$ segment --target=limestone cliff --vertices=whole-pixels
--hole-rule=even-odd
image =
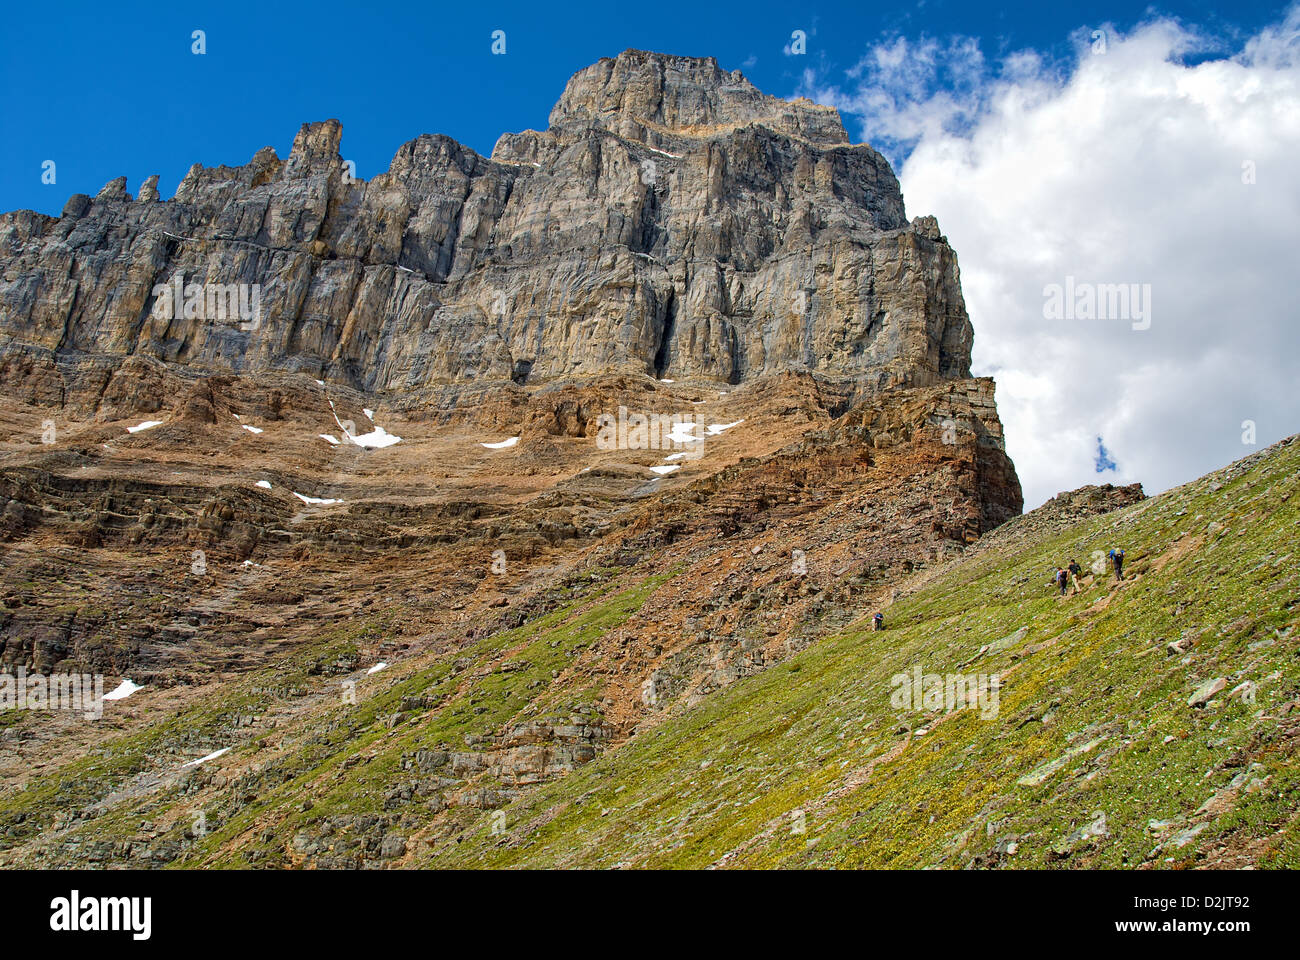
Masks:
[[[335,121],[304,124],[286,161],[264,147],[244,167],[192,167],[171,200],[162,201],[152,176],[133,200],[120,177],[92,197],[73,195],[59,219],[22,211],[0,216],[0,349],[8,391],[47,397],[75,387],[80,357],[139,355],[205,372],[298,371],[365,391],[441,394],[468,383],[530,383],[611,373],[738,383],[789,369],[854,380],[866,391],[968,377],[972,334],[959,287],[956,258],[931,217],[907,221],[898,184],[886,161],[867,144],[851,145],[834,109],[762,95],[737,71],[722,71],[714,61],[629,51],[575,74],[551,114],[549,130],[504,135],[488,159],[444,136],[424,135],[400,147],[388,170],[367,182],[351,177],[340,153],[341,126]],[[261,314],[254,325],[160,314],[154,289],[181,276],[184,284],[258,285]]]

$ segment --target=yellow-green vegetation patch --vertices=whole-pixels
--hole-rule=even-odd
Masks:
[[[402,759],[422,749],[465,750],[471,738],[499,733],[506,725],[546,707],[546,697],[537,698],[529,685],[550,683],[552,673],[570,664],[571,652],[627,620],[641,608],[646,598],[674,575],[672,571],[642,580],[615,593],[611,584],[523,626],[481,638],[452,658],[445,658],[396,682],[383,681],[383,673],[359,684],[357,704],[343,704],[311,718],[311,724],[341,727],[339,737],[322,737],[276,762],[283,782],[241,809],[219,816],[220,825],[174,865],[185,866],[200,858],[222,866],[246,866],[252,851],[260,857],[279,857],[286,839],[333,816],[377,816],[384,813],[386,794],[405,777]],[[274,836],[236,847],[231,841],[265,821],[269,814],[277,818]],[[414,700],[435,705],[406,712],[402,705]],[[413,807],[406,815],[420,817],[425,808]]]
[[[1297,731],[1291,716],[1300,693],[1296,648],[1298,443],[1139,504],[976,554],[890,607],[890,629],[879,634],[857,624],[801,653],[788,666],[742,680],[586,766],[505,806],[495,824],[486,814],[466,821],[466,832],[421,860],[426,865],[487,867],[626,866],[943,867],[1178,866],[1248,848],[1261,866],[1300,866],[1296,824],[1300,779],[1292,759]],[[998,676],[997,717],[984,717],[978,709],[901,710],[891,704],[892,678],[919,667],[926,673]],[[1055,567],[1074,557],[1087,564],[1116,545],[1127,549],[1126,581],[1116,588],[1108,567],[1077,597],[1058,598],[1047,582]],[[1222,679],[1222,689],[1203,703],[1188,703],[1197,690]]]

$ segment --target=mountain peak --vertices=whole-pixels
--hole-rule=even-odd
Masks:
[[[0,288],[0,333],[45,350],[146,356],[206,373],[302,370],[361,389],[453,398],[486,383],[530,385],[609,373],[738,384],[793,370],[851,382],[863,393],[969,377],[972,330],[962,301],[955,256],[930,218],[908,223],[896,178],[885,159],[866,144],[850,145],[835,109],[763,94],[738,71],[722,70],[715,59],[628,50],[575,73],[552,112],[550,130],[505,134],[488,161],[444,136],[421,135],[399,149],[389,170],[362,181],[340,156],[342,129],[337,119],[304,124],[284,161],[267,147],[242,167],[192,167],[172,199],[161,203],[149,188],[131,202],[123,179],[71,205],[63,219],[17,217],[0,252],[0,268],[31,281]],[[261,322],[241,328],[158,311],[154,291],[179,275],[260,288]],[[77,284],[65,284],[68,236],[94,238],[75,245]]]
[[[758,123],[819,144],[846,145],[850,142],[836,110],[804,99],[789,101],[761,93],[739,70],[723,71],[714,57],[696,58],[629,49],[614,58],[604,58],[573,75],[549,117],[552,128],[573,124],[603,127],[630,139],[643,140],[645,127],[695,134]]]

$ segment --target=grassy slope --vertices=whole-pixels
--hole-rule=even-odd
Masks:
[[[323,744],[298,749],[276,762],[283,785],[260,795],[255,802],[227,820],[201,843],[199,853],[177,861],[175,866],[193,866],[196,859],[231,867],[247,866],[249,849],[259,848],[275,857],[299,827],[307,827],[332,814],[356,816],[383,812],[387,791],[414,776],[403,771],[403,759],[424,748],[463,749],[468,737],[482,736],[525,718],[565,721],[573,709],[585,709],[593,722],[601,718],[594,706],[576,706],[571,690],[561,703],[529,692],[531,684],[545,684],[553,670],[563,670],[571,656],[602,632],[627,619],[666,578],[666,574],[618,591],[608,587],[521,627],[486,637],[460,654],[474,664],[456,672],[448,659],[393,683],[381,692],[360,697],[356,705],[335,707],[336,733],[322,737]],[[424,721],[391,728],[384,720],[400,713],[404,701],[419,696],[443,701],[445,705]],[[453,808],[452,814],[467,824],[479,816],[477,808]],[[254,840],[252,830],[265,826],[268,815],[276,823],[273,835]],[[418,808],[408,811],[416,828],[429,818]],[[527,664],[520,670],[500,671],[502,661]],[[311,798],[311,808],[303,810],[301,800]],[[480,781],[478,787],[490,789],[496,785]]]
[[[490,734],[520,719],[567,719],[578,709],[592,722],[600,719],[598,707],[574,702],[582,691],[566,690],[557,697],[545,690],[553,670],[560,670],[595,636],[630,617],[671,573],[631,583],[595,583],[564,606],[521,627],[484,637],[454,655],[429,664],[397,665],[382,674],[357,680],[356,704],[344,702],[338,678],[312,677],[313,667],[355,656],[361,643],[383,633],[383,618],[342,627],[274,667],[230,684],[177,715],[162,717],[0,798],[0,835],[15,827],[10,839],[29,839],[62,817],[83,816],[64,839],[82,843],[145,844],[138,828],[144,818],[164,827],[161,835],[185,849],[173,866],[283,864],[282,853],[295,832],[335,813],[361,817],[383,812],[388,791],[414,775],[402,771],[404,758],[423,748],[464,749],[469,738]],[[316,693],[316,702],[285,723],[284,739],[264,750],[265,741],[231,738],[241,714],[273,715],[275,701],[285,689]],[[180,776],[179,763],[201,752],[234,744],[221,766],[243,767],[243,774],[213,791],[203,768]],[[117,791],[136,795],[87,817],[96,801]],[[196,810],[204,811],[210,833],[196,840],[188,832]],[[453,808],[453,817],[469,821],[480,813],[473,808]],[[432,816],[416,806],[410,829]],[[137,786],[140,779],[163,778],[163,785]],[[411,700],[439,705],[428,713]],[[18,720],[29,722],[40,715],[23,713]],[[523,669],[500,671],[506,661]]]
[[[504,835],[495,811],[453,806],[450,826],[420,837],[431,815],[419,802],[400,808],[415,864],[458,866],[810,866],[1117,865],[1188,863],[1218,847],[1247,848],[1259,865],[1300,866],[1295,718],[1286,716],[1300,689],[1293,626],[1296,616],[1299,441],[1152,500],[1060,531],[996,537],[892,605],[885,634],[852,627],[762,674],[742,680],[575,772],[504,807]],[[269,673],[251,676],[177,716],[163,718],[0,799],[11,842],[35,833],[143,774],[167,773],[167,783],[71,826],[66,838],[140,844],[139,825],[147,817],[183,852],[172,866],[280,864],[300,829],[311,835],[324,817],[379,815],[392,788],[412,779],[404,760],[419,749],[462,749],[469,740],[530,718],[600,717],[575,688],[547,692],[551,680],[589,640],[632,615],[671,573],[642,580],[630,571],[525,626],[478,640],[451,662],[413,662],[360,681],[356,706],[338,702],[337,680],[313,677],[311,664],[348,656],[383,624],[355,622]],[[928,672],[1005,673],[998,718],[985,721],[970,710],[932,717],[891,708],[889,677],[919,664]],[[278,729],[270,744],[240,741],[218,766],[243,771],[224,787],[199,770],[175,780],[180,760],[231,742],[232,718],[269,709],[261,689],[316,688],[319,701]],[[1116,544],[1127,546],[1133,580],[1113,593],[1104,578],[1081,597],[1059,602],[1044,584],[1051,565]],[[1228,688],[1205,710],[1186,705],[1198,684],[1222,675]],[[204,809],[211,833],[184,840],[194,809]],[[1205,816],[1196,808],[1234,781],[1241,788]],[[1028,635],[1003,651],[979,652],[1023,625]],[[1247,678],[1259,684],[1254,705],[1227,693]],[[1166,655],[1165,640],[1196,637],[1187,655]],[[1183,846],[1154,847],[1202,823],[1204,830]],[[1074,835],[1100,819],[1106,817],[1102,836]],[[1016,782],[1036,771],[1040,784]]]
[[[854,627],[781,665],[710,697],[704,704],[505,808],[505,832],[494,834],[486,812],[462,840],[435,850],[423,863],[450,866],[642,866],[920,867],[1002,863],[1021,867],[1183,865],[1247,848],[1260,866],[1300,867],[1300,772],[1293,758],[1300,665],[1296,657],[1297,541],[1300,441],[1129,508],[969,557],[890,609],[891,629],[879,635]],[[918,663],[929,672],[1004,673],[999,717],[986,721],[970,710],[928,717],[891,708],[889,677]],[[1045,584],[1050,566],[1115,545],[1127,547],[1131,580],[1113,592],[1107,575],[1080,597],[1059,602]],[[1196,687],[1218,676],[1228,680],[1225,691],[1204,709],[1187,705]],[[978,652],[1023,626],[1029,634],[1003,651]],[[1259,685],[1253,704],[1228,693],[1247,678]],[[1166,653],[1165,643],[1185,635],[1195,639],[1186,655]],[[1224,790],[1206,813],[1197,810]]]

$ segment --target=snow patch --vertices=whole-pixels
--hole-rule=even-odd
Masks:
[[[671,464],[669,465],[664,465],[654,466],[649,468],[651,471],[661,475],[668,474],[681,468],[681,464]]]
[[[245,424],[240,424],[244,429],[252,433],[256,434],[260,434],[263,432],[263,428],[260,428]]]
[[[152,421],[146,420],[136,426],[127,428],[128,433],[135,433],[153,428],[163,423],[163,421]]]
[[[343,424],[339,419],[333,401],[327,398],[333,417],[345,436],[352,442],[361,447],[379,449],[394,445],[403,439],[399,436],[390,434],[377,424],[374,430],[369,433],[356,436],[349,435]],[[326,434],[318,435],[332,444],[338,444],[340,441]],[[364,409],[365,415],[373,421],[373,409]]]
[[[363,412],[365,416],[373,422],[374,410],[369,408],[363,408]]]
[[[481,442],[482,446],[489,449],[503,449],[512,447],[516,445],[520,438],[517,436],[502,441],[493,443]]]
[[[269,481],[263,480],[258,480],[255,485],[258,487],[269,490],[272,489],[272,485]]]
[[[696,424],[689,422],[677,422],[672,424],[672,429],[667,438],[671,441],[678,444],[694,442],[699,442],[702,438],[692,435]]]
[[[228,752],[231,748],[227,747],[218,750],[203,757],[184,763],[181,768],[196,766],[217,758]]]
[[[726,424],[709,424],[706,429],[709,435],[717,435],[744,422],[743,418],[740,420]]]
[[[388,664],[382,661],[377,663],[367,670],[367,675],[371,675],[387,668]]]
[[[129,697],[136,692],[144,688],[143,685],[136,685],[128,678],[124,678],[117,688],[103,696],[103,700],[111,700],[113,701],[125,699]]]
[[[319,438],[324,440],[333,445],[337,445],[341,442],[337,438],[331,435],[327,434],[320,434]]]
[[[306,504],[313,505],[329,505],[343,503],[342,499],[317,498],[306,496],[294,491],[294,495]]]
[[[369,448],[385,448],[401,441],[401,437],[386,432],[383,428],[376,425],[375,429],[369,433],[349,438],[357,445]]]

